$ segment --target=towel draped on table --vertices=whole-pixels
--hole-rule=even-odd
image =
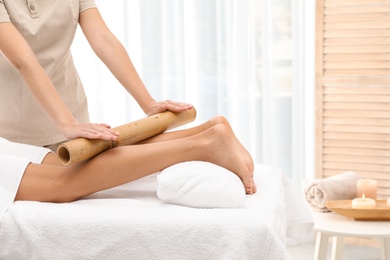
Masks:
[[[25,168],[30,162],[40,163],[49,151],[48,149],[9,142],[0,137],[0,259],[28,259],[35,260],[54,259],[58,260],[83,259],[159,259],[227,259],[270,259],[287,260],[291,259],[285,248],[286,238],[303,239],[305,234],[309,233],[313,226],[312,218],[300,194],[296,192],[292,182],[279,169],[265,165],[255,164],[254,179],[259,188],[256,194],[247,197],[240,208],[192,208],[166,203],[157,197],[158,184],[157,180],[158,172],[138,180],[96,193],[72,203],[45,203],[29,201],[13,201]]]
[[[359,178],[358,174],[349,170],[348,172],[321,179],[316,179],[307,185],[305,189],[305,195],[306,199],[310,206],[317,211],[322,212],[331,212],[326,206],[326,202],[332,200],[345,200],[352,199],[356,197],[357,191],[356,185]]]
[[[293,215],[287,211],[296,210],[295,205],[305,202],[295,201],[291,189],[286,192],[283,172],[275,168],[263,165],[256,165],[254,179],[259,188],[257,194],[247,196],[241,208],[217,208],[211,209],[186,207],[165,203],[157,197],[156,191],[158,186],[157,173],[129,183],[93,194],[83,199],[69,203],[45,203],[26,201],[17,201],[10,206],[3,218],[0,231],[0,259],[19,259],[40,260],[51,259],[62,260],[85,259],[131,259],[144,260],[203,259],[228,259],[291,260],[285,248],[285,242],[289,226],[306,221],[311,228],[313,224],[309,211],[291,223],[287,217]]]

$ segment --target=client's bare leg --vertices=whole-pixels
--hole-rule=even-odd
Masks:
[[[227,119],[221,116],[217,116],[200,125],[190,128],[182,130],[166,132],[150,138],[137,143],[138,145],[143,144],[147,144],[172,140],[189,137],[203,132],[212,127],[218,124],[223,124],[227,126],[237,145],[237,152],[241,154],[241,158],[247,167],[249,172],[253,174],[254,170],[254,165],[253,160],[249,152],[245,148],[239,141],[235,135],[233,131],[231,126],[227,120]],[[54,156],[48,156],[47,160],[45,160],[45,163],[56,164],[60,165],[58,159]],[[257,192],[257,188],[253,180],[253,176],[252,174],[253,189],[253,193]]]
[[[227,120],[227,119],[221,116],[217,116],[202,124],[192,128],[177,131],[167,132],[150,138],[143,141],[139,142],[139,144],[143,144],[171,140],[181,138],[188,137],[192,135],[198,134],[218,124],[222,124],[226,125],[234,138],[237,145],[238,151],[241,155],[244,162],[247,166],[249,171],[253,174],[254,169],[254,165],[253,160],[249,152],[245,148],[239,141],[235,135],[233,131],[231,126]]]
[[[251,173],[243,161],[239,148],[234,136],[226,125],[218,124],[198,134],[179,139],[140,145],[119,147],[107,151],[85,162],[66,167],[49,164],[29,164],[19,187],[16,200],[30,200],[59,202],[72,201],[95,192],[117,186],[143,177],[156,172],[177,163],[194,160],[207,161],[221,166],[237,174],[241,178],[247,194],[252,194],[254,187]],[[53,153],[47,156],[52,157]]]

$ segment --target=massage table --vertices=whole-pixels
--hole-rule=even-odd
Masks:
[[[48,203],[21,201],[14,202],[5,213],[0,228],[0,259],[11,260],[26,259],[32,260],[91,259],[122,259],[150,260],[195,259],[260,260],[264,259],[277,260],[291,259],[286,250],[286,238],[301,239],[311,231],[313,225],[312,218],[301,195],[296,191],[291,181],[278,168],[256,163],[254,177],[258,190],[256,194],[246,196],[243,205],[233,208],[198,208],[166,203],[157,196],[159,172],[130,183],[96,193],[71,203]]]

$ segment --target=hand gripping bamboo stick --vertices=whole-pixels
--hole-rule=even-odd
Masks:
[[[92,157],[104,151],[115,147],[133,144],[161,133],[165,131],[185,124],[194,121],[196,114],[195,108],[178,113],[167,111],[154,115],[123,125],[113,128],[113,130],[120,133],[116,141],[109,141],[98,139],[91,139],[79,138],[64,143],[59,146],[57,150],[57,155],[59,160],[62,165],[70,165],[74,163],[83,161]]]

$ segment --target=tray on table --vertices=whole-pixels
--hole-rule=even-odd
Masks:
[[[367,221],[390,221],[390,208],[387,204],[387,200],[377,199],[376,202],[376,208],[370,209],[352,209],[352,200],[339,200],[327,201],[326,204],[327,208],[338,214],[342,215],[346,217],[353,218],[354,220]]]

